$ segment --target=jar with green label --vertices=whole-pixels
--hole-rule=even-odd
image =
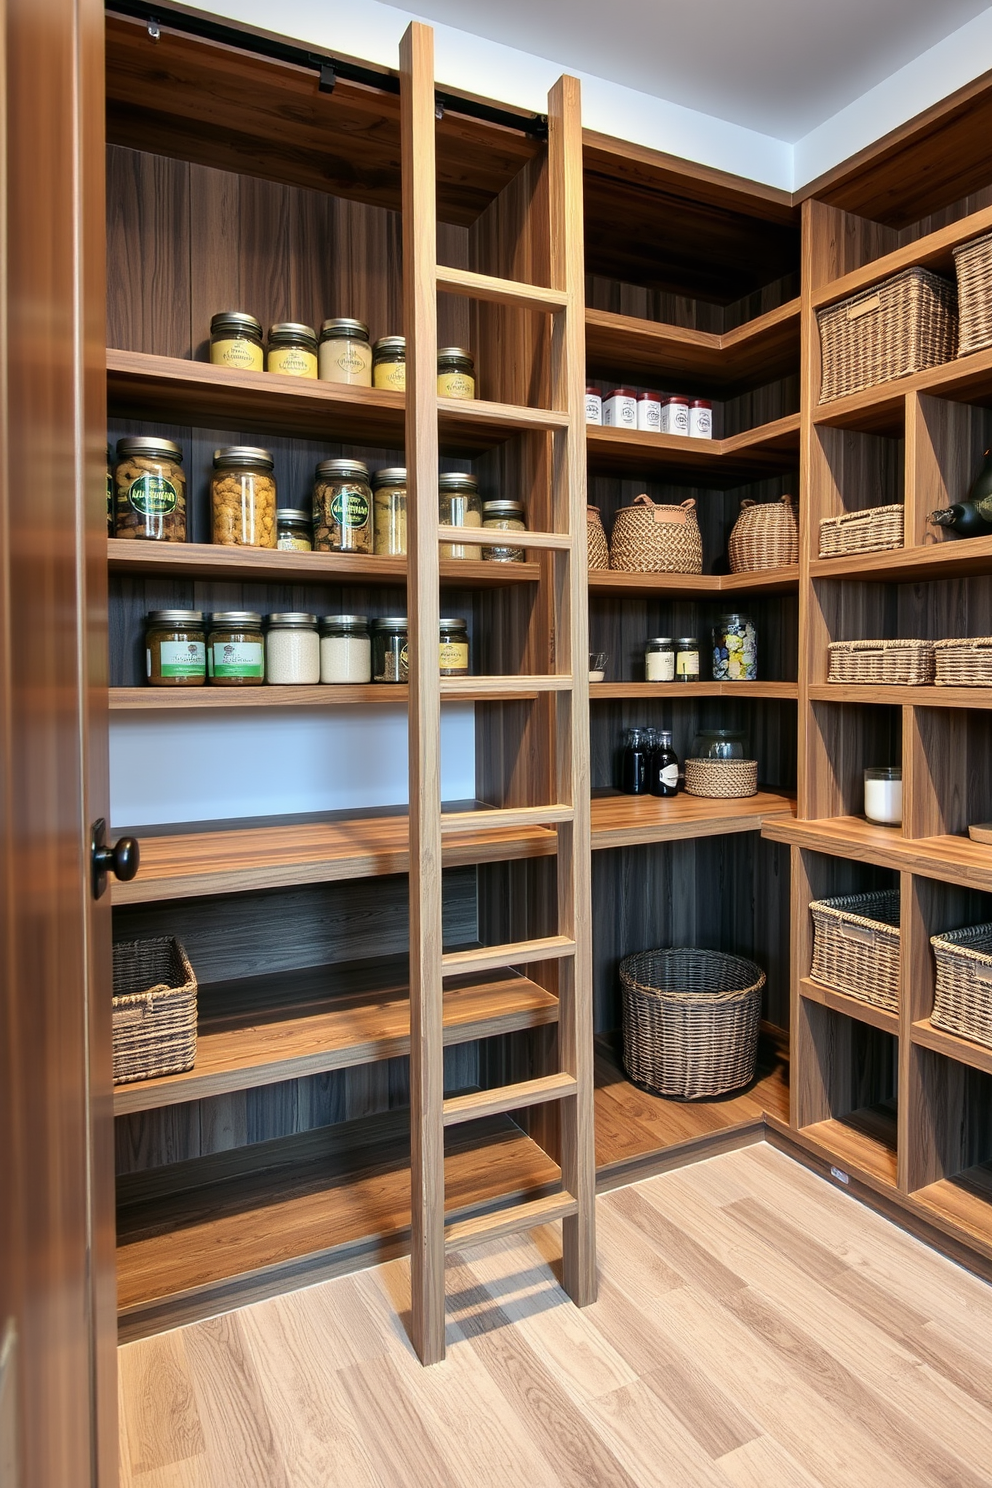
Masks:
[[[407,683],[409,679],[408,622],[406,616],[381,618],[373,621],[371,631],[373,681],[380,683]]]
[[[159,610],[148,613],[146,625],[146,679],[151,686],[203,686],[206,680],[206,643],[203,612],[188,610]]]
[[[372,348],[369,342],[369,329],[365,323],[349,317],[337,317],[323,321],[318,349],[319,379],[356,386],[372,387]]]
[[[462,618],[441,618],[439,622],[439,658],[440,676],[445,677],[469,676],[469,640],[466,623]]]
[[[372,477],[373,503],[374,550],[376,555],[391,556],[402,555],[407,552],[407,508],[406,469],[397,467],[379,469]]]
[[[466,400],[475,399],[475,383],[474,362],[471,354],[459,347],[447,347],[438,349],[437,380],[437,396]]]
[[[405,338],[401,336],[387,336],[378,339],[373,348],[373,386],[378,389],[404,392],[406,387],[406,345]]]
[[[372,500],[368,469],[362,462],[349,459],[329,459],[318,463],[313,491],[313,530],[314,550],[320,552],[345,552],[367,554],[371,552],[373,539]]]
[[[118,440],[114,477],[115,491],[115,535],[119,538],[144,539],[185,543],[187,535],[186,510],[186,485],[181,447],[172,441],[157,437],[134,436]]]
[[[276,517],[277,523],[277,547],[283,550],[308,552],[312,550],[312,520],[306,513],[294,508],[277,509]]]
[[[211,364],[244,371],[264,371],[263,325],[254,317],[241,311],[225,311],[216,313],[211,319],[209,356]]]
[[[273,456],[261,447],[231,446],[214,450],[211,485],[212,533],[213,543],[275,549],[277,545],[276,511],[277,496]]]
[[[113,476],[114,454],[113,447],[108,443],[107,448],[107,470],[106,474],[107,488],[107,514],[108,536],[113,538],[115,530],[114,499],[114,480]]]
[[[207,666],[209,679],[212,685],[234,687],[261,686],[265,681],[264,647],[261,616],[257,612],[231,611],[213,613],[208,639]]]
[[[273,373],[316,380],[318,373],[317,338],[315,329],[302,323],[284,322],[273,325],[269,332],[266,371]]]
[[[441,474],[439,478],[439,520],[442,525],[481,529],[483,522],[483,512],[478,490],[478,483],[474,476],[458,472]],[[442,543],[439,547],[440,557],[464,560],[480,560],[483,553],[479,546],[456,543]]]

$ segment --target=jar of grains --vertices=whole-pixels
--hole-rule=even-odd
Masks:
[[[372,476],[373,504],[374,551],[378,555],[401,555],[407,553],[407,509],[406,468],[395,467],[381,469]]]
[[[285,322],[273,325],[269,332],[266,368],[267,372],[311,379],[316,379],[318,374],[317,337],[314,328],[301,323]]]
[[[439,520],[442,525],[481,529],[483,521],[482,505],[479,497],[477,480],[471,475],[460,473],[451,473],[439,475]],[[482,551],[480,547],[454,543],[441,543],[439,549],[440,557],[464,560],[480,560]]]
[[[372,349],[369,343],[369,327],[359,320],[347,317],[330,318],[323,322],[318,349],[319,379],[358,386],[372,387]]]
[[[231,611],[213,613],[207,643],[207,663],[208,677],[213,685],[234,687],[262,685],[265,677],[263,633],[260,613],[244,611]]]
[[[173,441],[157,437],[136,436],[118,440],[115,479],[115,535],[120,538],[150,539],[171,542],[185,542],[187,536],[185,475],[182,468],[182,449]]]
[[[387,336],[378,339],[373,348],[373,387],[380,389],[404,392],[406,385],[406,345],[405,338],[401,336]]]
[[[264,449],[246,446],[233,446],[214,450],[211,489],[213,543],[225,545],[240,545],[271,549],[277,547],[276,512],[276,488],[273,457]]]
[[[209,357],[211,364],[227,366],[233,369],[260,372],[264,370],[263,327],[255,317],[240,311],[226,311],[215,314],[211,320]]]
[[[306,513],[294,508],[280,508],[276,512],[277,530],[277,548],[285,550],[312,551],[312,520]]]
[[[320,682],[327,684],[368,684],[372,678],[371,642],[366,618],[358,615],[331,615],[320,620]]]
[[[374,681],[384,683],[406,683],[408,679],[408,623],[406,617],[388,617],[372,621],[372,664]]]
[[[475,399],[475,383],[474,362],[471,354],[459,347],[447,347],[438,349],[437,380],[437,392],[439,396],[465,400]]]
[[[462,618],[441,618],[439,622],[439,658],[440,676],[445,677],[469,676],[469,641],[466,623]]]
[[[526,531],[525,510],[523,503],[517,501],[500,499],[484,502],[483,507],[483,528],[518,532]],[[482,550],[483,560],[498,562],[525,562],[525,549],[510,547],[487,547]]]
[[[146,678],[149,684],[157,686],[203,686],[206,680],[206,643],[203,612],[190,610],[159,610],[148,613],[146,625]]]
[[[266,681],[271,685],[314,685],[320,681],[320,653],[316,616],[301,612],[282,612],[269,614],[265,646],[265,667]]]
[[[372,495],[369,483],[369,472],[364,463],[356,460],[335,458],[317,463],[313,493],[313,523],[314,551],[345,552],[368,554],[372,549]]]
[[[106,474],[107,486],[107,516],[108,536],[113,537],[115,528],[114,517],[114,487],[113,472],[114,454],[113,447],[108,443],[107,448],[107,470]]]

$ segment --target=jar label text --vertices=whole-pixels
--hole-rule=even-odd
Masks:
[[[179,493],[175,485],[161,476],[145,473],[133,481],[128,489],[127,498],[132,508],[143,516],[162,516],[169,515],[176,511],[179,499]]]
[[[363,528],[368,525],[370,514],[370,506],[368,498],[361,492],[353,490],[338,491],[332,498],[330,508],[332,522],[343,529],[354,530]]]
[[[264,650],[262,642],[223,642],[217,641],[211,646],[210,675],[217,677],[249,677],[262,678],[264,674]]]

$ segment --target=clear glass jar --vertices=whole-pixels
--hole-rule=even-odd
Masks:
[[[211,364],[225,366],[233,369],[260,372],[264,370],[265,360],[262,324],[254,317],[241,311],[223,311],[214,315],[211,320],[209,357]]]
[[[335,458],[317,463],[313,491],[313,547],[317,552],[345,552],[367,554],[371,552],[373,539],[372,500],[368,470],[365,464],[356,460]]]
[[[439,658],[440,676],[445,677],[468,676],[470,671],[469,642],[466,621],[458,618],[441,618],[439,622]]]
[[[376,555],[393,556],[407,554],[407,473],[405,467],[382,468],[372,476],[373,507],[374,551]]]
[[[373,386],[378,389],[405,392],[406,384],[406,345],[405,338],[401,336],[385,336],[376,341],[373,348]]]
[[[115,495],[115,533],[116,537],[171,542],[185,542],[187,537],[186,482],[182,464],[182,448],[175,442],[157,437],[136,436],[120,439],[117,445],[117,462],[114,473]]]
[[[698,759],[724,760],[731,759],[744,759],[748,757],[748,737],[746,731],[730,729],[714,729],[710,730],[698,730],[694,739],[691,757]]]
[[[722,616],[712,631],[713,678],[717,680],[738,681],[757,681],[757,640],[755,627],[747,615],[733,613]]]
[[[407,617],[387,617],[372,621],[372,658],[373,680],[378,683],[407,683],[409,678],[408,663],[408,626]]]
[[[202,686],[206,681],[206,642],[203,613],[198,610],[154,610],[148,614],[146,624],[146,680],[150,685],[171,687]]]
[[[316,685],[320,679],[320,652],[316,616],[303,612],[281,612],[269,614],[265,646],[265,668],[266,680],[269,685]]]
[[[366,684],[372,681],[372,659],[371,644],[366,617],[357,615],[336,615],[324,617],[320,622],[320,682],[324,684]]]
[[[369,330],[367,325],[359,320],[348,317],[338,317],[325,320],[322,325],[318,349],[318,367],[320,379],[356,386],[372,387],[372,348],[369,342]]]
[[[471,475],[460,473],[451,473],[439,475],[439,522],[444,525],[472,528],[481,528],[483,523],[482,505],[479,497],[477,480]],[[442,543],[439,548],[440,557],[464,560],[480,560],[482,551],[480,547],[460,544]]]
[[[698,640],[694,637],[684,637],[676,639],[675,648],[675,681],[682,683],[698,682],[700,678],[700,653]]]
[[[318,374],[317,337],[314,328],[301,323],[284,322],[273,325],[269,331],[266,370],[271,373],[316,380]]]
[[[233,687],[262,686],[265,679],[265,652],[260,613],[245,611],[216,612],[212,615],[207,643],[207,668],[211,685]]]
[[[211,485],[212,537],[213,543],[273,549],[277,547],[276,506],[276,487],[273,458],[269,452],[257,447],[233,446],[214,450]]]
[[[676,659],[674,639],[665,637],[656,637],[647,642],[645,650],[645,681],[650,682],[671,682],[675,680],[675,667]]]
[[[277,531],[277,547],[283,550],[312,551],[312,525],[311,518],[296,508],[283,508],[276,511]]]
[[[446,397],[464,400],[473,400],[475,396],[475,382],[474,361],[470,353],[460,347],[447,347],[438,349],[437,376],[437,392],[439,397]]]
[[[113,538],[115,529],[115,496],[113,472],[114,458],[113,446],[107,444],[107,516],[108,536]]]
[[[500,499],[484,502],[483,507],[483,528],[510,531],[527,531],[524,506],[521,502]],[[487,561],[500,562],[524,562],[526,557],[525,549],[510,547],[487,547],[482,550],[483,559]]]

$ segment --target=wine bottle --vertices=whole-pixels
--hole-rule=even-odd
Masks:
[[[992,450],[986,450],[981,468],[973,483],[965,501],[955,503],[948,507],[931,512],[928,518],[930,524],[949,527],[963,537],[987,535],[992,531]]]
[[[647,772],[648,756],[643,731],[633,727],[628,732],[622,758],[621,773],[621,791],[626,794],[638,795],[647,793]]]
[[[679,760],[672,746],[672,732],[663,729],[659,734],[659,742],[651,757],[649,769],[649,788],[652,795],[663,797],[674,797],[678,791]]]

